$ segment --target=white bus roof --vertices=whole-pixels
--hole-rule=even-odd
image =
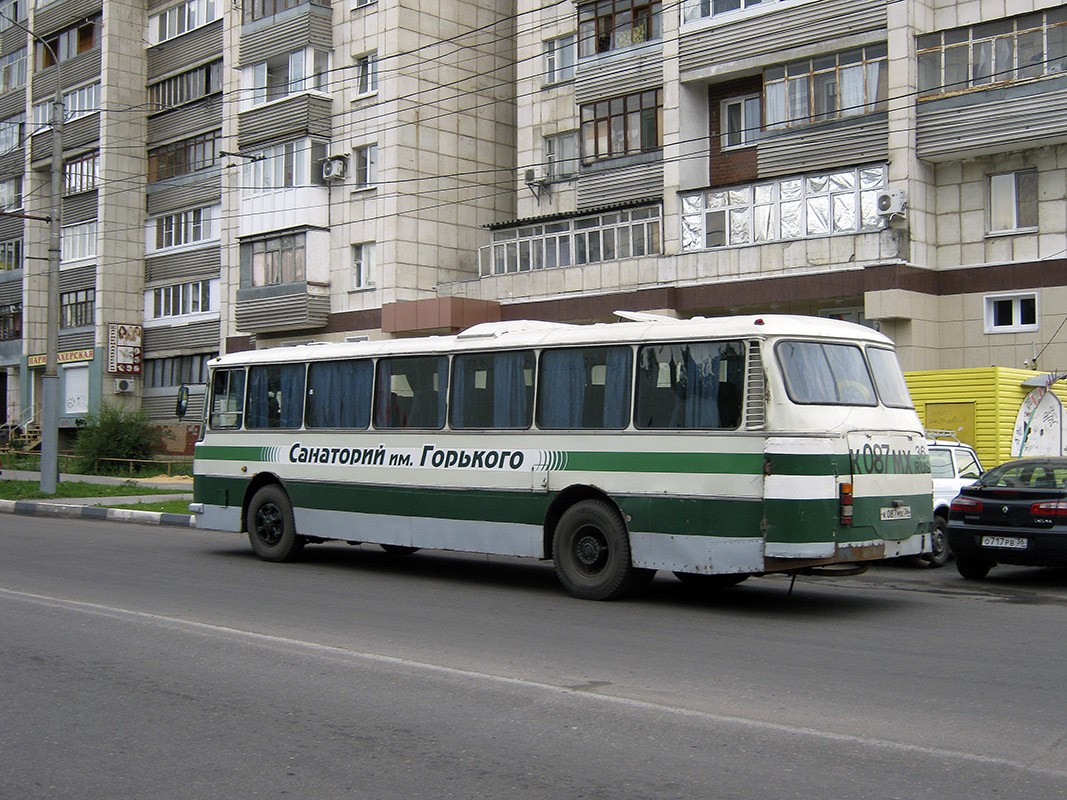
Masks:
[[[890,338],[868,327],[849,322],[817,317],[794,315],[748,315],[710,318],[698,317],[683,320],[634,314],[642,320],[608,323],[576,324],[523,320],[480,323],[456,335],[385,339],[338,343],[323,342],[232,353],[213,359],[211,366],[220,366],[276,362],[295,362],[392,355],[418,355],[487,350],[536,348],[548,346],[625,344],[652,341],[664,342],[708,339],[789,337],[802,338],[829,338],[892,346]]]

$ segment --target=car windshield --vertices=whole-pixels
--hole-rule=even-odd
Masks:
[[[1058,489],[1067,488],[1067,462],[1043,462],[1022,461],[1010,462],[990,470],[982,476],[981,485],[986,487],[1007,488]]]

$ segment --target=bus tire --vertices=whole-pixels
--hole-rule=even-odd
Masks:
[[[709,574],[704,574],[680,572],[674,572],[675,576],[686,588],[699,592],[715,592],[730,588],[737,585],[751,577],[751,573]]]
[[[291,501],[282,487],[276,484],[269,484],[259,489],[255,494],[248,508],[246,523],[250,543],[257,556],[266,561],[275,562],[286,562],[295,560],[300,554],[305,543],[305,539],[297,534]]]
[[[585,500],[574,504],[563,513],[556,527],[553,539],[553,559],[557,575],[564,588],[576,598],[592,600],[606,600],[619,598],[640,585],[650,570],[638,570],[632,566],[629,539],[623,522],[614,508],[607,503],[597,500]]]

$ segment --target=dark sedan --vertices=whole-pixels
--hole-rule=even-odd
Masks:
[[[947,534],[951,549],[955,554],[958,571],[966,579],[983,579],[995,564],[1035,566],[1067,565],[1067,458],[1029,458],[1005,463],[984,473],[977,483],[962,489],[951,504]]]

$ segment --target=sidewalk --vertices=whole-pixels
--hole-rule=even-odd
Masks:
[[[195,521],[192,515],[99,507],[165,500],[181,500],[192,501],[191,482],[177,481],[155,481],[151,479],[132,479],[117,477],[60,473],[59,482],[80,482],[113,485],[119,485],[131,482],[150,488],[171,489],[187,489],[191,491],[164,495],[137,495],[77,498],[56,498],[13,501],[0,499],[0,513],[13,513],[25,515],[108,520],[185,527],[195,527]],[[40,473],[32,471],[3,470],[0,474],[0,480],[19,480],[40,481]]]

